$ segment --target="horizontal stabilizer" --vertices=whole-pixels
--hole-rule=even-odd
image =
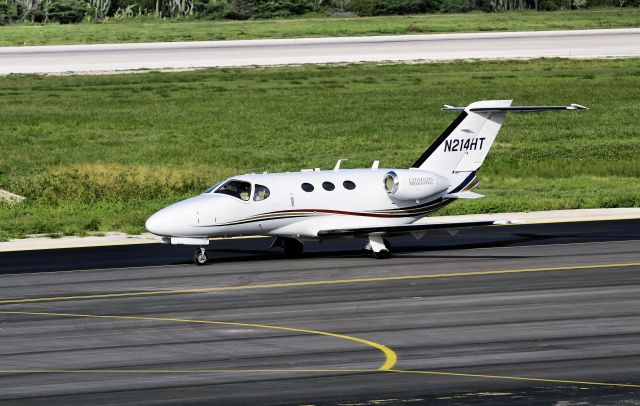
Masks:
[[[442,106],[442,110],[453,111],[461,111],[484,112],[508,112],[521,113],[536,112],[560,110],[587,110],[587,107],[577,104],[572,104],[568,106],[496,106],[468,107],[458,107],[447,105]]]
[[[442,198],[455,199],[476,199],[485,197],[484,195],[470,191],[461,191],[461,192],[445,194]]]
[[[412,224],[393,226],[367,227],[359,228],[340,229],[326,230],[322,230],[317,233],[318,237],[323,238],[350,237],[355,236],[384,235],[393,235],[410,234],[422,231],[438,230],[443,229],[452,229],[505,224],[497,221],[475,221],[473,222],[439,223],[425,224]]]

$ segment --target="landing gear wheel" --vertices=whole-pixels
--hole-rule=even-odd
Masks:
[[[373,252],[373,254],[376,259],[385,259],[390,258],[391,254],[391,252],[390,251],[386,249],[383,249],[377,252]]]
[[[201,265],[205,265],[207,263],[208,259],[205,248],[201,247],[194,253],[193,258],[195,264],[201,266]]]
[[[284,238],[282,244],[286,256],[292,258],[300,258],[303,254],[304,248],[304,244],[300,241],[294,238]]]
[[[375,259],[388,259],[391,255],[391,245],[388,240],[384,239],[378,235],[369,235],[369,242],[366,248],[371,250]]]

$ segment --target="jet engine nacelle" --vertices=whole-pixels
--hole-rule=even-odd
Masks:
[[[401,200],[419,200],[426,199],[445,192],[449,187],[449,181],[440,175],[431,172],[420,170],[394,170],[386,173],[384,177],[384,186],[387,193],[390,197]]]

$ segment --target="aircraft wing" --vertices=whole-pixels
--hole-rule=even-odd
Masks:
[[[390,226],[369,227],[357,228],[322,230],[318,231],[318,237],[323,238],[378,235],[395,235],[443,229],[454,229],[483,226],[496,225],[504,225],[509,223],[502,221],[476,221],[472,222],[435,223],[427,224],[413,224]]]

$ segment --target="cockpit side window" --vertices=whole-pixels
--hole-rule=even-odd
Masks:
[[[256,201],[261,201],[266,199],[269,197],[270,193],[269,189],[265,186],[257,184],[256,183],[255,188],[253,200]]]
[[[238,198],[244,201],[248,201],[250,197],[251,189],[251,183],[243,181],[235,180],[230,180],[214,192],[215,193],[225,194],[231,196]]]

